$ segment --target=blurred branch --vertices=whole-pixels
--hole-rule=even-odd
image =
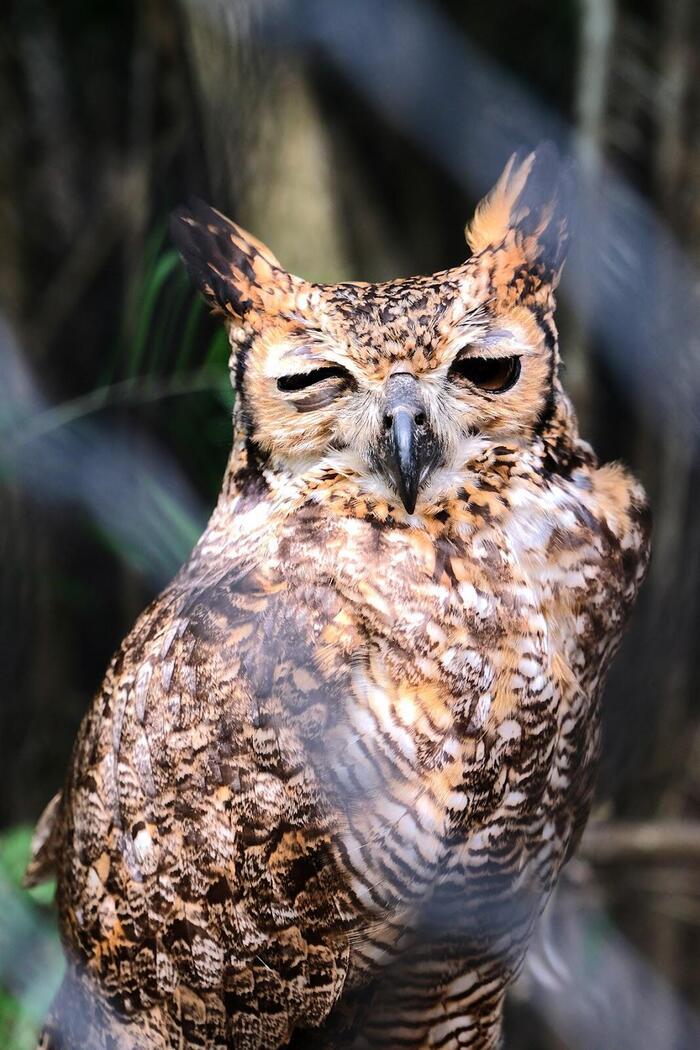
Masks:
[[[584,0],[579,6],[579,49],[575,100],[577,123],[576,147],[581,176],[581,192],[586,195],[586,207],[589,214],[598,220],[598,212],[594,202],[599,195],[606,137],[606,120],[611,54],[615,24],[615,12],[612,0]],[[588,430],[594,418],[592,368],[592,354],[590,326],[580,310],[572,316],[567,347],[568,386],[584,430]],[[579,303],[585,295],[588,300],[588,313],[592,308],[592,281],[583,267],[577,290]]]
[[[137,376],[115,383],[96,388],[86,395],[67,401],[32,415],[28,423],[17,430],[9,444],[13,449],[42,437],[54,430],[97,412],[111,405],[126,404],[130,405],[150,403],[168,398],[229,388],[229,378],[210,368],[205,367],[198,371],[181,373],[166,379]]]
[[[632,862],[651,862],[700,863],[700,821],[688,820],[669,821],[621,822],[592,825],[588,828],[582,840],[581,855],[595,864],[614,864]]]

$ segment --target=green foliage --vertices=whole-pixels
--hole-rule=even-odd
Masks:
[[[146,242],[140,269],[127,295],[124,312],[124,325],[112,357],[107,359],[103,382],[104,386],[118,379],[146,378],[165,373],[174,377],[201,367],[211,374],[212,384],[227,378],[228,342],[222,326],[208,324],[202,298],[192,289],[177,252],[167,245],[164,220],[156,223]]]
[[[146,398],[150,389],[153,401],[179,394],[169,402],[165,415],[167,438],[178,460],[197,483],[206,499],[213,500],[218,492],[222,470],[230,444],[230,422],[233,405],[233,393],[228,373],[229,343],[224,327],[208,318],[203,300],[192,288],[177,253],[169,247],[163,221],[156,224],[146,243],[141,269],[126,303],[125,322],[115,357],[109,364],[104,384],[134,384],[133,402]],[[197,531],[192,522],[187,532]]]
[[[63,961],[52,905],[55,887],[52,882],[27,891],[20,883],[29,858],[32,830],[29,826],[21,825],[7,830],[0,835],[0,1047],[4,1050],[33,1050],[44,1015],[60,981]]]

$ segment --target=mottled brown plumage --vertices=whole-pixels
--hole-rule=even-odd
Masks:
[[[648,543],[645,495],[621,466],[598,466],[560,386],[553,297],[566,242],[562,181],[547,150],[510,164],[467,234],[474,255],[463,265],[436,275],[381,284],[312,285],[285,272],[267,248],[203,204],[176,217],[173,231],[191,275],[230,329],[237,400],[234,446],[217,509],[186,566],[140,619],[116,655],[81,728],[64,791],[39,829],[33,877],[57,864],[59,910],[69,969],[42,1036],[44,1047],[124,1048],[433,1047],[497,1047],[504,991],[521,963],[530,931],[588,815],[597,749],[600,688],[646,567]]]

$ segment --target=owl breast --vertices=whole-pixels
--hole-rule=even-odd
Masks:
[[[587,783],[597,747],[593,689],[583,693],[571,672],[580,644],[576,629],[580,581],[571,570],[564,586],[552,579],[547,549],[553,534],[539,502],[514,518],[491,524],[478,516],[466,519],[462,528],[431,535],[422,528],[387,528],[379,522],[315,517],[310,510],[291,526],[268,570],[272,575],[281,565],[308,622],[301,634],[314,639],[303,669],[317,686],[322,680],[332,696],[322,713],[323,731],[305,729],[302,707],[298,723],[320,784],[334,811],[333,850],[337,871],[370,936],[354,935],[354,966],[358,975],[396,951],[426,915],[473,941],[477,933],[491,942],[513,928],[512,901],[522,901],[523,914],[534,915],[562,860],[572,832],[571,774]],[[510,904],[498,911],[499,892]]]
[[[418,968],[453,959],[455,980],[490,958],[502,976],[516,970],[532,923],[587,814],[597,742],[597,698],[601,677],[614,650],[647,560],[641,503],[630,482],[611,475],[605,480],[513,484],[502,498],[485,488],[459,498],[446,515],[398,525],[379,506],[358,516],[308,500],[270,525],[270,507],[254,507],[213,522],[183,574],[144,614],[121,648],[82,726],[64,799],[65,831],[72,848],[61,853],[59,879],[65,938],[102,988],[129,1017],[147,1016],[165,1046],[178,1020],[159,1007],[183,987],[210,1004],[207,1024],[241,1045],[281,1046],[295,1025],[322,1025],[343,990],[366,986],[396,958],[410,961],[426,942]]]

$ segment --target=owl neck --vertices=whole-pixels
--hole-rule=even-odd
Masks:
[[[261,503],[274,504],[277,510],[283,513],[303,502],[307,483],[304,477],[271,462],[268,454],[251,436],[243,412],[234,412],[234,440],[224,475],[217,508],[226,512],[234,511],[238,513],[251,510]]]
[[[269,485],[266,478],[267,456],[249,436],[234,412],[234,440],[225,471],[219,501],[227,503],[236,498],[257,502],[269,495]]]
[[[580,439],[576,413],[557,376],[554,382],[552,407],[545,424],[540,433],[543,451],[542,464],[547,471],[559,474],[567,474],[583,463],[594,465],[596,461],[595,455],[589,445]]]

